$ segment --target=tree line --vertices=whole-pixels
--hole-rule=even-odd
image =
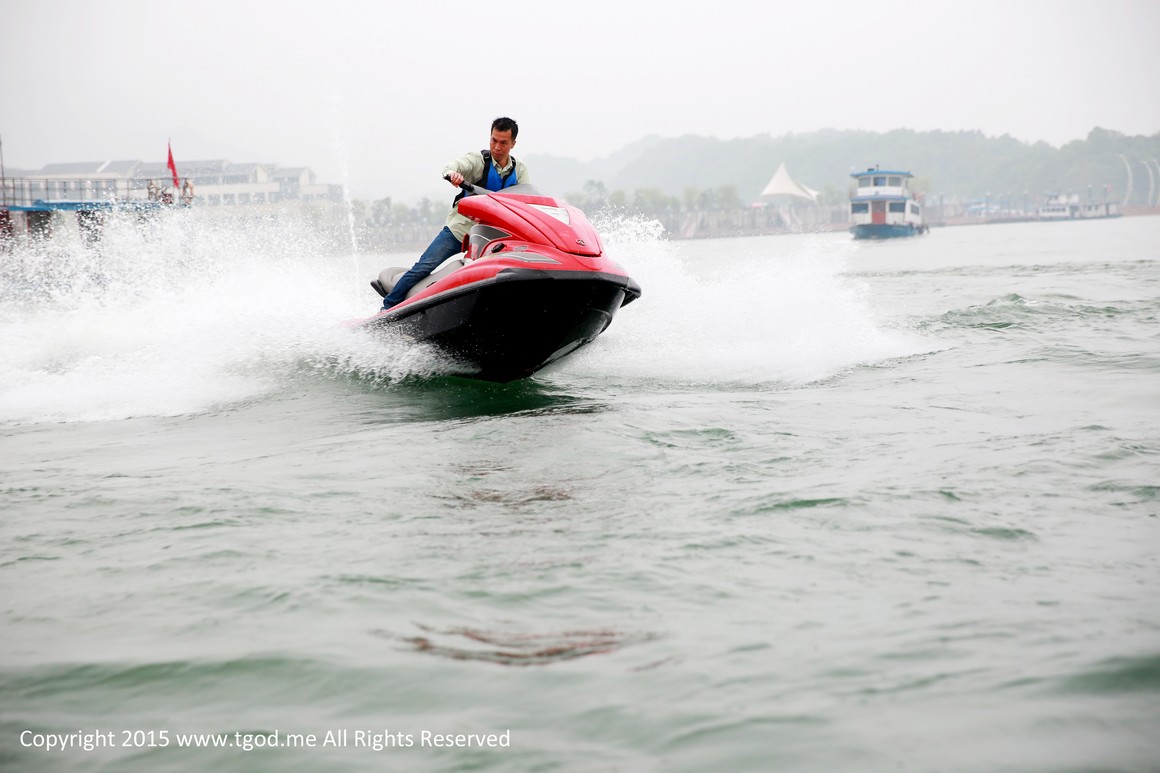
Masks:
[[[843,204],[849,196],[850,174],[876,166],[913,172],[914,187],[930,194],[962,199],[993,195],[1083,193],[1109,186],[1117,201],[1130,194],[1130,205],[1145,205],[1151,177],[1154,201],[1160,182],[1160,133],[1135,137],[1096,127],[1086,138],[1055,147],[1045,142],[1028,143],[1009,136],[989,137],[978,131],[944,132],[901,129],[885,132],[823,130],[809,133],[722,140],[692,135],[673,138],[647,138],[618,153],[614,160],[600,159],[585,163],[550,157],[528,159],[535,166],[537,183],[554,192],[580,190],[587,180],[601,180],[609,190],[631,191],[652,189],[687,202],[684,191],[691,184],[708,191],[732,185],[743,204],[753,203],[783,161],[794,180],[819,192],[821,204]]]

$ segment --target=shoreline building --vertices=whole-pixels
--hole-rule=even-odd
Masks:
[[[168,163],[127,160],[52,163],[36,170],[5,170],[0,179],[0,236],[13,236],[17,231],[48,233],[55,213],[72,212],[82,225],[98,220],[104,212],[127,209],[144,210],[175,204],[210,208],[293,207],[321,204],[341,204],[344,200],[344,186],[321,183],[309,167],[282,168],[275,164],[236,163],[223,159],[183,161],[180,170],[180,186],[174,186],[174,173]],[[24,216],[20,229],[14,216]]]
[[[210,206],[264,204],[291,201],[344,201],[343,185],[319,183],[314,172],[308,167],[282,168],[275,164],[251,163],[236,163],[223,159],[186,161],[181,164],[180,179],[194,185],[195,204]],[[21,187],[15,183],[27,181],[44,184],[31,186],[45,192],[67,192],[96,199],[104,191],[146,190],[151,179],[163,188],[172,184],[172,175],[166,163],[134,160],[50,163],[38,170],[12,170],[3,177],[2,190],[13,191]]]

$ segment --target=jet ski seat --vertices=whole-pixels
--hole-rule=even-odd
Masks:
[[[440,265],[436,270],[420,281],[408,292],[407,297],[410,298],[423,289],[467,264],[461,258],[452,258]],[[410,268],[390,267],[381,271],[378,278],[370,282],[371,286],[380,296],[385,297],[390,293],[396,283]]]

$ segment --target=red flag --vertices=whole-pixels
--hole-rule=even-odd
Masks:
[[[180,187],[180,183],[173,156],[171,146],[169,143],[168,156],[168,161],[167,165],[172,174],[175,189]]]

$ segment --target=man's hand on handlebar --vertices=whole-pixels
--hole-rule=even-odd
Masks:
[[[448,179],[452,185],[458,187],[463,184],[464,180],[463,176],[457,172],[452,172],[447,175],[445,175],[445,179]]]

